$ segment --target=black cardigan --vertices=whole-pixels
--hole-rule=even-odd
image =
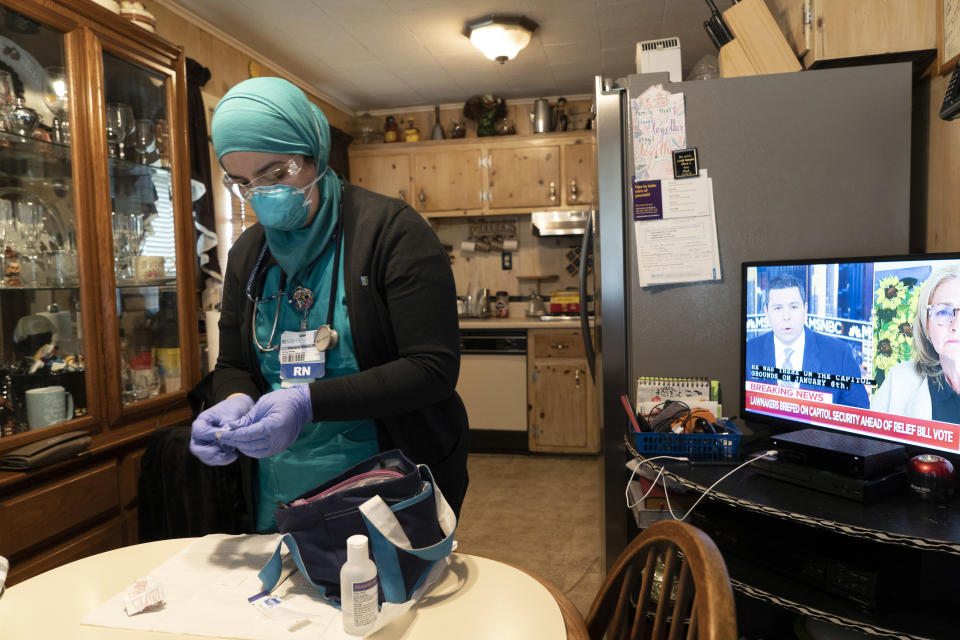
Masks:
[[[414,462],[428,465],[451,507],[458,513],[468,485],[466,463],[468,444],[468,422],[464,406],[455,389],[459,372],[460,354],[455,285],[448,257],[432,229],[419,214],[403,202],[347,184],[343,193],[344,231],[343,263],[346,303],[360,372],[344,377],[317,380],[309,385],[314,420],[375,419],[380,450],[399,448]],[[230,249],[223,289],[218,360],[212,379],[214,403],[234,393],[245,393],[256,399],[269,388],[259,369],[251,334],[252,304],[244,292],[264,240],[263,226],[257,224],[246,230]]]

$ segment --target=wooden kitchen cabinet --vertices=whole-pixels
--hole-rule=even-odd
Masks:
[[[351,180],[354,184],[397,198],[403,184],[410,184],[410,189],[403,198],[426,217],[513,215],[538,210],[589,209],[595,206],[597,173],[594,131],[579,131],[520,136],[501,136],[468,139],[361,145],[352,145],[349,152]]]
[[[415,196],[412,203],[419,212],[426,214],[437,211],[458,210],[482,210],[484,199],[481,178],[481,149],[472,149],[444,148],[425,153],[413,153],[413,179]]]
[[[528,331],[528,430],[530,451],[558,453],[597,453],[600,449],[600,433],[597,413],[598,407],[597,389],[590,376],[580,330],[557,330],[545,329]]]
[[[591,142],[579,141],[572,144],[565,145],[563,149],[564,156],[563,163],[565,174],[563,181],[563,196],[567,205],[573,205],[596,202],[597,184],[597,168],[596,145]]]
[[[560,148],[557,144],[533,147],[522,146],[503,148],[494,148],[489,150],[490,164],[488,171],[489,179],[489,208],[496,209],[536,208],[540,209],[559,205],[561,201],[560,194]]]
[[[937,45],[936,26],[936,0],[821,0],[766,0],[766,4],[787,40],[805,68],[811,68],[833,61],[881,55],[935,50]]]
[[[48,437],[79,429],[90,434],[93,443],[84,453],[46,467],[25,471],[0,471],[0,554],[11,561],[8,585],[86,555],[137,542],[136,481],[145,440],[154,430],[187,422],[192,415],[185,396],[200,378],[187,119],[185,58],[182,49],[88,0],[0,0],[1,63],[14,77],[15,89],[35,124],[24,128],[0,126],[0,254],[5,254],[0,303],[0,455]],[[32,359],[45,344],[56,345],[58,357],[42,365]],[[43,387],[63,388],[37,404],[27,392]]]
[[[356,159],[351,165],[351,174],[353,183],[372,191],[404,200],[409,204],[413,204],[412,191],[412,175],[409,154],[384,154],[363,156]]]

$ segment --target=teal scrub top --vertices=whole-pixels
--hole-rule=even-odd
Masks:
[[[272,514],[280,502],[287,503],[303,493],[318,486],[379,451],[374,420],[324,421],[306,423],[296,441],[283,452],[259,460],[259,502],[257,512],[257,530],[261,532],[276,531],[276,522]],[[326,352],[326,377],[333,378],[359,372],[346,306],[343,269],[342,265],[338,272],[337,300],[335,304],[333,326],[339,333],[339,345]],[[289,294],[300,284],[314,293],[314,302],[307,315],[307,330],[315,329],[325,324],[329,304],[334,252],[327,250],[302,275],[302,279],[288,279],[286,290]],[[255,313],[255,331],[260,345],[267,346],[277,307],[275,299],[257,306]],[[273,344],[279,344],[282,331],[299,331],[302,317],[289,303],[288,296],[280,298],[279,313]],[[255,347],[261,371],[273,391],[281,388],[279,350],[261,354]],[[266,273],[261,299],[267,299],[279,290],[282,274],[281,268],[275,264]]]

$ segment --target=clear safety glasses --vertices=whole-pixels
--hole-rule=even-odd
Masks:
[[[267,194],[284,185],[289,185],[290,181],[297,177],[302,170],[305,163],[303,157],[291,157],[287,162],[276,168],[272,169],[257,177],[245,182],[236,181],[225,174],[223,178],[223,183],[236,198],[243,200],[249,200],[257,193]]]
[[[928,318],[932,320],[937,326],[946,326],[952,323],[957,314],[960,309],[948,304],[935,304],[927,306],[927,312]]]

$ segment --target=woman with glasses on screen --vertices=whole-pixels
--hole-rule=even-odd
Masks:
[[[918,302],[917,312],[913,322],[914,360],[899,363],[888,372],[884,381],[871,400],[871,409],[904,416],[960,424],[960,319],[956,316],[960,306],[960,264],[952,264],[934,271],[924,283]]]
[[[273,510],[380,451],[399,447],[415,463],[427,464],[450,505],[458,512],[467,487],[467,416],[455,389],[460,357],[455,287],[449,259],[429,225],[408,204],[347,184],[327,166],[331,134],[324,114],[293,84],[278,78],[254,78],[234,86],[219,103],[213,115],[211,137],[230,192],[255,210],[259,223],[245,230],[230,250],[223,287],[219,355],[212,382],[215,403],[193,422],[190,450],[207,465],[227,465],[241,454],[257,459],[256,530],[274,529]]]

